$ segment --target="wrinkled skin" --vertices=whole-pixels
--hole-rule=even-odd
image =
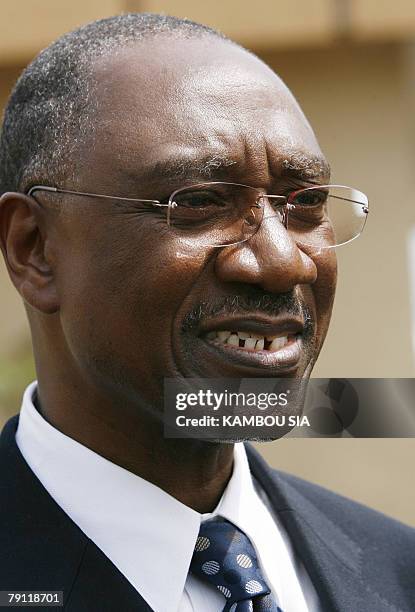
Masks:
[[[166,225],[165,212],[146,207],[142,209],[109,201],[63,196],[59,215],[54,207],[56,196],[39,193],[36,198],[43,206],[16,194],[3,195],[2,242],[12,280],[25,300],[32,331],[39,384],[38,408],[53,425],[102,455],[153,482],[187,504],[204,512],[214,507],[232,470],[232,447],[186,441],[168,442],[163,437],[159,419],[163,378],[178,376],[309,376],[328,329],[336,278],[336,260],[332,251],[313,252],[297,246],[277,218],[268,219],[248,242],[224,248],[202,248],[197,239],[180,237]],[[88,192],[165,200],[174,189],[206,180],[197,170],[171,173],[181,159],[185,168],[215,159],[209,179],[241,183],[262,188],[268,193],[281,194],[312,184],[328,182],[324,159],[311,128],[288,89],[270,69],[248,53],[228,43],[210,39],[174,41],[164,37],[128,48],[112,57],[99,60],[95,70],[98,104],[93,135],[87,135],[78,166],[76,184],[59,185]],[[219,304],[229,296],[278,296],[291,293],[307,310],[313,322],[312,334],[303,343],[301,357],[295,366],[275,370],[240,364],[215,353],[203,342],[203,320],[183,332],[184,318],[201,303]],[[287,171],[293,159],[301,162],[309,175],[297,177]]]

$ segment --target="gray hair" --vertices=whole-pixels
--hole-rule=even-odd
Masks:
[[[92,130],[91,114],[94,108],[94,99],[91,79],[95,59],[113,54],[117,50],[143,39],[160,35],[173,35],[177,38],[197,38],[211,36],[227,40],[220,32],[186,19],[149,13],[129,13],[89,23],[63,36],[39,54],[24,71],[18,80],[11,94],[5,112],[0,141],[0,194],[9,191],[24,191],[33,184],[66,181],[74,169],[75,152],[79,149],[86,128]]]

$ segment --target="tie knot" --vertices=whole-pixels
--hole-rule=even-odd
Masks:
[[[192,559],[190,569],[193,574],[215,586],[227,599],[225,610],[237,609],[235,602],[240,602],[269,594],[270,590],[262,575],[255,550],[246,534],[233,524],[222,518],[214,518],[201,524]]]

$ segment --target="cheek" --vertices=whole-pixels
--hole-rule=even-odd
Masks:
[[[318,272],[317,280],[313,286],[313,291],[315,300],[318,328],[318,335],[322,342],[326,334],[330,320],[334,300],[337,278],[337,260],[335,251],[333,249],[325,253],[314,257]]]
[[[203,265],[203,257],[187,244],[174,239],[162,226],[161,231],[135,232],[112,233],[111,239],[97,232],[87,247],[74,249],[70,258],[70,265],[66,265],[60,274],[65,281],[61,289],[62,301],[61,313],[65,332],[75,351],[96,357],[105,354],[106,359],[148,375],[156,369],[164,371],[172,367],[171,339],[177,312],[198,278]]]

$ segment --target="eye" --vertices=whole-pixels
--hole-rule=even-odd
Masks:
[[[294,194],[289,203],[289,223],[291,227],[304,230],[305,227],[315,226],[320,225],[327,221],[327,209],[329,198],[329,193],[327,189],[306,189]]]
[[[290,203],[297,206],[308,207],[317,207],[322,206],[327,203],[328,195],[328,191],[320,189],[311,189],[307,190],[301,191],[294,196]]]
[[[191,209],[202,209],[212,207],[223,207],[227,206],[227,202],[219,193],[212,191],[194,191],[190,192],[182,192],[175,195],[174,200],[178,207],[181,207]]]

